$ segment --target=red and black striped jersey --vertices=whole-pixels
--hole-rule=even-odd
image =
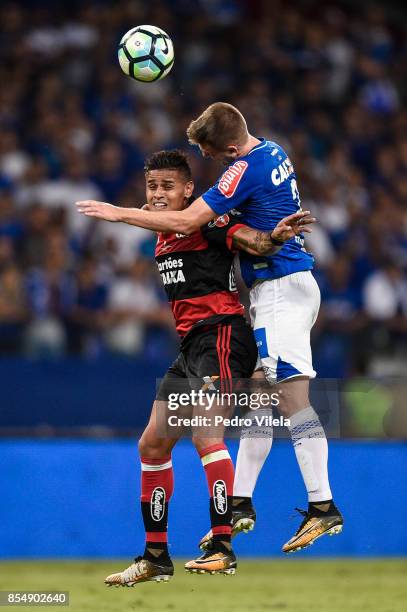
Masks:
[[[155,255],[157,264],[174,316],[178,333],[183,337],[190,331],[193,326],[205,322],[215,322],[220,316],[244,314],[244,307],[240,302],[236,286],[233,265],[235,252],[232,246],[232,235],[243,225],[232,211],[206,224],[188,236],[177,233],[158,233]]]

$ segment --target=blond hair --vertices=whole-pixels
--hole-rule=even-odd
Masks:
[[[244,144],[249,136],[245,119],[238,109],[230,104],[221,102],[216,102],[208,107],[199,117],[191,122],[187,129],[187,136],[190,144],[208,145],[219,151],[224,151],[228,145],[240,145]]]

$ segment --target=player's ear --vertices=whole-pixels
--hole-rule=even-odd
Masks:
[[[235,145],[228,145],[226,149],[227,155],[232,158],[235,158],[239,156],[239,150],[237,146]]]
[[[194,185],[193,181],[189,181],[185,184],[184,193],[184,194],[186,198],[190,198],[191,197],[194,190]]]

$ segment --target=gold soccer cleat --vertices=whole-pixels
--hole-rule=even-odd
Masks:
[[[185,564],[185,570],[190,573],[211,574],[218,574],[231,575],[235,574],[237,563],[236,558],[233,551],[226,553],[220,551],[216,552],[207,551],[203,555],[196,559],[190,561]]]
[[[343,526],[343,517],[337,508],[332,504],[330,510],[326,513],[316,510],[306,511],[295,508],[305,517],[299,528],[293,537],[286,543],[282,546],[282,551],[286,553],[292,553],[312,545],[314,541],[323,535],[335,535],[341,533]]]
[[[163,566],[151,562],[141,557],[137,557],[134,563],[130,565],[127,569],[121,572],[107,576],[104,581],[107,586],[124,586],[131,587],[136,584],[148,581],[163,582],[167,582],[174,573],[174,569],[172,563],[168,566]]]

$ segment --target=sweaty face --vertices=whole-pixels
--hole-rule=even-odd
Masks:
[[[146,194],[148,209],[152,211],[175,210],[181,210],[187,206],[189,197],[192,195],[194,185],[192,181],[188,181],[181,171],[163,169],[161,170],[151,170],[146,173]]]

